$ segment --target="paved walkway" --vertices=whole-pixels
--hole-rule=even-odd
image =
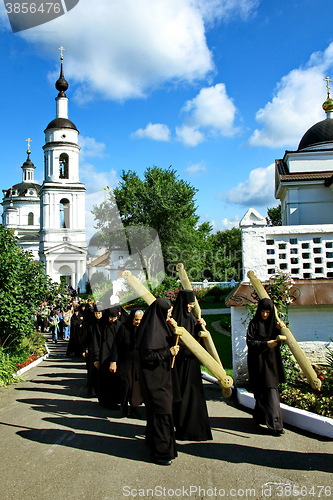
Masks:
[[[332,441],[288,428],[283,436],[275,438],[256,428],[248,412],[223,399],[219,387],[206,383],[205,388],[214,440],[206,443],[178,442],[179,456],[170,467],[161,467],[150,462],[148,451],[143,440],[144,420],[121,418],[119,414],[99,407],[96,400],[85,398],[85,366],[81,360],[66,358],[64,354],[67,345],[64,341],[51,346],[51,357],[24,374],[24,381],[0,390],[0,432],[1,446],[0,479],[2,500],[36,499],[41,500],[115,500],[126,498],[194,498],[198,499],[243,498],[259,499],[270,498],[330,498],[333,490],[333,478]]]

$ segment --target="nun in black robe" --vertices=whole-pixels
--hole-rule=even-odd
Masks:
[[[202,441],[211,440],[212,436],[207,408],[202,381],[200,362],[194,355],[180,340],[180,350],[175,361],[178,377],[181,395],[181,401],[174,404],[174,420],[177,440]],[[198,341],[198,335],[202,328],[199,321],[193,316],[191,304],[195,303],[195,296],[193,290],[180,290],[177,296],[172,313],[172,317],[176,320],[178,326],[183,327]]]
[[[141,367],[140,376],[141,388],[146,410],[147,425],[146,430],[146,442],[151,450],[152,459],[159,465],[170,465],[172,460],[177,456],[175,442],[173,418],[172,413],[174,394],[171,367],[172,355],[178,352],[178,346],[174,348],[174,337],[168,324],[169,319],[172,308],[171,304],[167,299],[157,298],[145,312],[138,329],[137,346],[140,356]]]
[[[113,304],[112,307],[116,307],[119,315],[118,321],[122,324],[126,323],[128,319],[129,314],[128,313],[124,308],[123,309],[119,303],[116,304]]]
[[[105,325],[103,329],[99,354],[98,364],[99,368],[98,379],[98,388],[97,395],[99,403],[102,406],[109,409],[119,409],[120,398],[119,389],[119,380],[117,374],[115,341],[120,325],[118,318],[117,308],[111,307],[105,310]]]
[[[80,313],[78,307],[74,312],[71,318],[70,337],[68,343],[66,354],[68,357],[73,355],[78,357],[82,357],[83,353],[83,347],[81,341],[82,337],[83,317]]]
[[[117,334],[115,347],[116,348],[117,373],[119,378],[121,402],[123,416],[140,417],[136,407],[141,405],[143,401],[139,380],[139,355],[138,351],[135,347],[135,342],[138,328],[143,315],[143,311],[134,309],[128,316],[126,321],[121,325]]]
[[[278,384],[284,382],[285,378],[281,356],[279,342],[275,339],[279,333],[279,329],[275,314],[274,305],[271,300],[266,298],[259,301],[257,310],[255,315],[250,322],[248,327],[246,340],[248,348],[248,362],[249,384],[255,398],[254,419],[260,424],[266,425],[273,435],[280,435],[284,432],[278,390]]]
[[[87,370],[87,397],[96,397],[98,390],[98,370],[95,361],[99,361],[99,352],[101,344],[102,326],[103,325],[102,312],[97,309],[96,304],[89,309],[86,318],[86,322],[85,326],[86,330],[86,357],[85,355]],[[95,348],[98,352],[97,359],[95,356]]]

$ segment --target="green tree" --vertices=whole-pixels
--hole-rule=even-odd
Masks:
[[[242,278],[241,274],[242,264],[241,230],[238,228],[233,228],[210,235],[209,240],[210,253],[206,265],[207,269],[210,269],[211,275],[210,277],[211,281],[228,281],[233,278],[236,280],[240,280]]]
[[[106,244],[110,250],[116,246],[126,249],[130,247],[132,254],[137,251],[138,257],[142,256],[142,250],[153,243],[157,233],[160,241],[165,267],[168,273],[172,274],[174,265],[178,259],[186,255],[188,264],[195,253],[193,244],[206,229],[196,229],[199,217],[196,213],[195,196],[197,189],[178,177],[176,171],[171,168],[163,169],[155,166],[145,170],[143,180],[133,171],[123,171],[119,185],[112,191],[108,189],[108,199],[98,206],[94,206],[93,213],[97,222],[96,226],[101,232],[101,244]]]
[[[268,225],[273,226],[280,226],[282,225],[281,206],[282,205],[278,205],[277,207],[267,209],[267,217]]]
[[[59,293],[60,289],[59,285],[52,282],[50,278],[46,275],[42,264],[34,260],[32,254],[24,250],[17,245],[17,239],[13,234],[11,230],[7,229],[0,225],[0,280],[1,284],[0,295],[0,345],[6,352],[15,352],[19,347],[24,337],[27,337],[33,333],[35,329],[34,324],[34,318],[35,312],[41,300],[53,300]]]

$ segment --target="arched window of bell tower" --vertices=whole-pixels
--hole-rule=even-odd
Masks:
[[[62,199],[60,202],[60,227],[63,228],[70,228],[69,211],[70,207],[70,203],[68,199]]]
[[[31,211],[28,215],[28,225],[34,225],[34,215]]]
[[[68,179],[69,177],[69,158],[67,153],[61,153],[59,157],[59,178],[62,179]]]

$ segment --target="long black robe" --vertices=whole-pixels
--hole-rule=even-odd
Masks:
[[[78,357],[81,357],[83,353],[82,337],[83,319],[80,315],[80,310],[75,310],[71,318],[70,337],[68,343],[66,354],[68,356],[74,355]]]
[[[98,390],[98,371],[94,364],[94,362],[99,360],[99,352],[101,344],[101,337],[102,333],[103,319],[95,317],[94,312],[98,310],[95,308],[92,313],[92,315],[87,316],[86,331],[86,354],[87,378],[87,393],[88,397],[96,397]],[[97,348],[98,354],[96,358],[95,354]]]
[[[117,334],[115,346],[116,350],[117,372],[120,384],[121,405],[126,408],[128,403],[132,407],[136,407],[142,404],[143,400],[140,387],[139,378],[139,353],[135,346],[136,335],[138,327],[134,326],[133,322],[136,310],[132,310],[126,321],[120,327]]]
[[[119,321],[117,319],[114,323],[106,322],[103,330],[99,355],[100,366],[98,376],[98,388],[97,395],[100,405],[106,408],[113,409],[117,409],[120,402],[119,383],[117,373],[111,373],[109,369],[110,363],[116,361],[115,341],[120,325]],[[105,318],[107,322],[109,316],[113,317],[118,316],[114,308],[110,308],[105,311]]]
[[[142,319],[138,330],[137,345],[140,355],[141,367],[140,378],[142,393],[145,402],[147,423],[146,430],[146,442],[150,447],[153,460],[171,460],[177,456],[172,412],[173,402],[173,386],[171,370],[171,358],[170,347],[174,343],[172,334],[166,321],[168,311],[171,306],[170,302],[164,299],[158,298],[149,306]]]
[[[283,429],[283,425],[278,392],[278,385],[285,381],[285,377],[281,357],[280,348],[279,344],[273,348],[268,347],[267,342],[276,338],[280,332],[276,326],[276,320],[273,302],[269,299],[261,299],[258,304],[258,308],[254,317],[250,322],[248,327],[246,340],[248,348],[248,355],[247,357],[250,389],[253,391],[256,402],[253,416],[258,423],[265,424],[270,430],[278,432]],[[271,311],[269,316],[265,321],[261,315],[262,310]]]
[[[174,404],[174,419],[176,431],[176,439],[180,440],[203,441],[212,439],[206,402],[203,387],[201,373],[200,362],[194,355],[180,340],[180,350],[175,360],[175,365],[177,370],[181,396],[181,401]],[[173,310],[172,315],[177,322],[178,326],[182,326],[197,340],[201,328],[193,314],[188,309],[188,304],[195,301],[194,291],[189,290],[181,290],[178,294]]]

